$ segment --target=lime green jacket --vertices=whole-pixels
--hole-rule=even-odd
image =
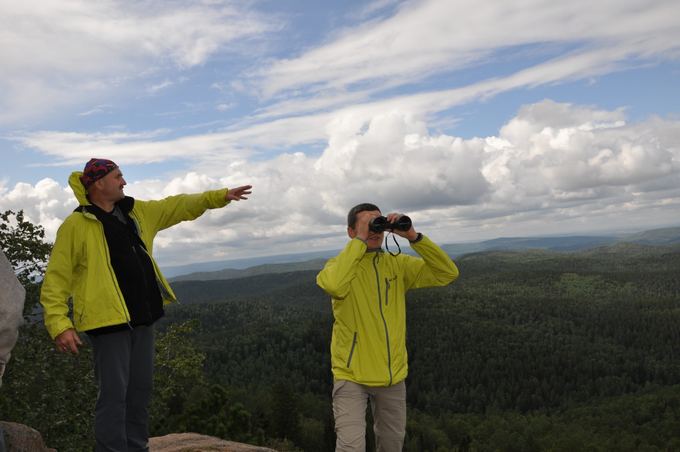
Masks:
[[[130,316],[112,267],[102,224],[85,208],[90,204],[86,197],[86,191],[79,178],[82,173],[74,171],[68,180],[80,205],[86,207],[70,214],[59,228],[41,289],[40,301],[44,309],[44,322],[52,339],[71,327],[81,331],[130,322]],[[193,220],[201,215],[208,209],[223,207],[228,203],[226,199],[227,188],[197,194],[172,196],[156,201],[134,201],[134,206],[130,214],[150,256],[152,252],[154,238],[158,232],[185,220]],[[152,256],[151,258],[164,304],[176,301],[175,295]],[[72,299],[72,319],[69,313],[69,299]]]
[[[415,288],[447,285],[456,279],[459,273],[457,267],[447,254],[424,235],[421,240],[411,245],[421,258],[401,254],[396,257],[380,251],[367,252],[366,244],[358,239],[351,240],[339,255],[329,260],[317,277],[317,284],[332,297],[334,320],[331,344],[331,363],[335,380],[347,380],[369,386],[391,386],[407,378],[408,364],[406,341],[405,295],[408,290]]]

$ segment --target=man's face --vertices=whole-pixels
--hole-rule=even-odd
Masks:
[[[104,198],[112,202],[116,202],[124,198],[125,196],[123,189],[126,184],[126,182],[119,168],[116,168],[107,174],[107,175],[95,182],[100,193]]]
[[[348,227],[348,235],[352,238],[356,237],[359,229],[362,223],[365,223],[367,228],[370,221],[371,220],[382,215],[378,209],[373,211],[363,211],[358,213],[356,222],[354,228]],[[368,229],[367,246],[370,249],[380,248],[382,245],[384,237],[384,232],[373,232]]]

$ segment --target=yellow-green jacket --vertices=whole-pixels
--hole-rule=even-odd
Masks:
[[[317,277],[317,284],[332,297],[334,320],[331,344],[331,364],[335,380],[347,380],[369,386],[391,386],[405,379],[408,371],[406,343],[405,294],[409,289],[436,286],[444,286],[455,280],[459,273],[457,267],[445,252],[424,235],[421,240],[412,244],[412,248],[419,254],[420,258],[403,254],[393,256],[380,250],[367,252],[366,244],[358,239],[351,240],[339,255],[329,260]]]
[[[40,301],[44,309],[44,322],[52,339],[71,327],[81,331],[130,322],[130,316],[112,267],[102,224],[86,207],[70,214],[59,228],[42,286]],[[154,238],[158,232],[182,221],[196,219],[208,209],[226,206],[227,188],[197,194],[172,196],[156,201],[134,201],[134,206],[130,213],[148,253],[152,254]],[[176,301],[176,297],[167,281],[161,273],[155,260],[151,257],[162,297],[165,304]],[[89,206],[85,189],[79,178],[82,172],[73,172],[68,180],[80,205]],[[73,319],[69,317],[69,297],[73,304]]]

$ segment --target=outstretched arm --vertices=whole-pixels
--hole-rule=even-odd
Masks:
[[[233,201],[246,200],[251,191],[252,185],[246,185],[231,189],[213,190],[195,194],[182,194],[168,197],[162,200],[148,201],[136,201],[136,205],[144,206],[143,210],[144,220],[151,230],[146,232],[153,238],[156,232],[172,226],[183,221],[194,220],[200,216],[208,209],[221,208]]]

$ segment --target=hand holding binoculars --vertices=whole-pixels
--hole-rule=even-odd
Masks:
[[[397,218],[395,222],[390,223],[386,217],[382,216],[376,217],[370,220],[369,225],[369,231],[374,232],[380,233],[381,232],[398,230],[401,231],[406,231],[410,230],[412,226],[411,218],[405,215],[400,216],[402,217]]]

